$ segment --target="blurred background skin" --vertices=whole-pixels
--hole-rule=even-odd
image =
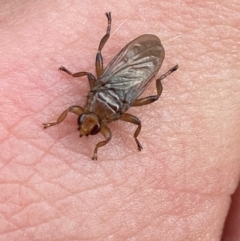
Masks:
[[[183,1],[124,1],[110,1],[98,2],[90,1],[73,1],[69,2],[55,1],[0,1],[0,51],[1,55],[0,68],[0,129],[0,181],[1,185],[0,200],[0,240],[68,240],[211,240],[240,240],[239,227],[239,187],[231,200],[239,181],[240,108],[239,39],[239,17],[240,5],[238,1],[207,2]],[[144,149],[141,153],[137,152],[133,136],[135,127],[121,122],[112,122],[113,140],[99,152],[99,162],[92,162],[90,158],[95,144],[102,136],[80,139],[76,130],[76,116],[70,115],[62,125],[43,131],[41,123],[55,120],[62,111],[71,105],[84,104],[89,87],[86,79],[73,79],[57,70],[62,65],[73,71],[88,71],[94,73],[95,56],[100,39],[105,34],[107,21],[104,13],[111,10],[113,20],[111,36],[103,51],[104,60],[107,64],[124,45],[139,35],[147,33],[156,34],[162,41],[166,54],[159,76],[178,62],[180,69],[163,81],[163,93],[158,102],[148,106],[130,109],[129,112],[139,117],[142,122],[142,131],[139,137]],[[156,94],[155,85],[153,82],[146,91],[145,95]]]

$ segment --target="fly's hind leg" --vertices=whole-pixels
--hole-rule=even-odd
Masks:
[[[106,14],[108,22],[107,30],[106,33],[101,40],[99,44],[98,51],[96,57],[95,67],[96,67],[97,78],[98,78],[102,75],[103,71],[103,60],[102,56],[101,51],[108,39],[110,35],[111,27],[111,21],[112,23],[111,14],[112,13],[108,12]]]
[[[157,95],[150,96],[143,98],[138,99],[133,102],[132,106],[140,106],[149,104],[157,100],[160,96],[162,92],[163,88],[161,82],[161,81],[173,72],[177,70],[178,69],[178,65],[176,65],[164,74],[157,79],[156,82]]]
[[[137,138],[141,130],[141,121],[136,117],[130,114],[126,113],[124,113],[120,119],[120,120],[132,123],[133,124],[138,125],[138,126],[134,134],[134,137],[138,147],[138,150],[141,151],[143,149],[142,146]]]
[[[90,89],[92,89],[96,81],[96,79],[91,73],[87,72],[81,72],[73,73],[66,68],[62,66],[58,69],[61,71],[63,71],[68,74],[72,76],[73,77],[78,77],[87,76],[88,78],[89,83],[90,87]]]
[[[45,123],[43,124],[44,128],[45,129],[50,127],[61,123],[66,117],[69,112],[71,112],[79,116],[80,115],[83,113],[84,109],[82,107],[78,106],[72,106],[67,109],[58,117],[57,121],[48,123]]]
[[[102,126],[100,130],[101,134],[106,138],[106,140],[99,142],[96,146],[94,150],[94,154],[93,155],[92,160],[97,160],[97,154],[98,148],[103,146],[107,144],[111,139],[111,130],[106,126]]]

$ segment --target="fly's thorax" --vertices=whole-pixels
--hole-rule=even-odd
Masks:
[[[116,91],[103,87],[105,86],[102,86],[97,89],[98,90],[90,91],[87,98],[87,102],[85,108],[86,111],[93,113],[104,123],[111,122],[111,121],[119,119],[122,113],[123,106],[123,102],[115,92]]]
[[[100,121],[98,117],[95,114],[91,113],[83,113],[78,117],[77,122],[79,126],[78,131],[79,129],[80,135],[80,137],[85,136],[98,134],[97,133],[100,131],[101,127]]]

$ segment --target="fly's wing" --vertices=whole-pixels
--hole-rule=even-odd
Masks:
[[[162,64],[165,54],[164,49],[158,37],[154,35],[147,34],[138,37],[125,46],[117,55],[108,65],[99,79],[104,88],[114,90],[117,95],[122,101],[126,102],[130,105],[143,92],[151,80],[156,75]]]

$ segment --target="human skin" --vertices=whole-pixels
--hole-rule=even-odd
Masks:
[[[204,241],[221,240],[223,227],[231,202],[231,197],[239,182],[240,104],[239,41],[239,19],[240,5],[237,0],[205,3],[190,1],[150,1],[148,6],[146,1],[109,1],[99,3],[92,1],[0,1],[0,51],[1,55],[0,68],[0,131],[0,240],[6,241],[17,240],[25,241],[46,240],[115,240],[143,240]],[[158,101],[148,106],[131,108],[128,112],[137,116],[143,122],[139,139],[144,148],[142,152],[138,152],[133,136],[136,126],[118,121],[110,124],[113,136],[109,144],[99,149],[98,161],[90,160],[95,144],[104,138],[100,135],[79,138],[75,115],[71,114],[60,125],[43,130],[42,123],[56,120],[63,110],[72,105],[84,105],[89,87],[86,78],[73,78],[57,70],[62,65],[73,72],[88,71],[95,74],[94,63],[98,45],[106,30],[107,20],[103,13],[111,10],[113,19],[111,36],[102,51],[106,65],[125,44],[141,34],[150,33],[159,36],[167,54],[158,76],[178,63],[180,68],[163,81],[163,93]],[[227,227],[222,239],[227,241],[240,239],[236,217],[239,213],[239,209],[229,216]],[[151,95],[156,93],[154,80],[143,95]],[[239,191],[234,205],[238,207]]]

